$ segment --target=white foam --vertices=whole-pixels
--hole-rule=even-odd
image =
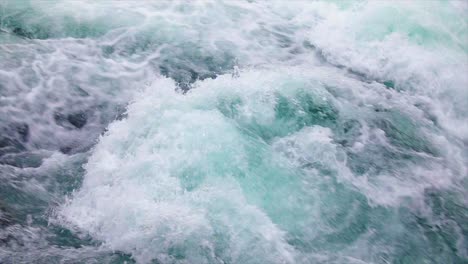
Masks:
[[[24,24],[51,34],[49,40],[29,40],[24,37],[13,37],[0,46],[0,76],[6,88],[1,87],[1,117],[6,127],[21,122],[29,125],[28,149],[66,150],[70,146],[84,152],[129,101],[128,118],[113,122],[92,151],[82,187],[58,211],[58,222],[76,231],[90,234],[106,248],[131,254],[138,262],[149,263],[154,258],[163,263],[183,262],[187,259],[194,263],[226,262],[239,263],[306,263],[316,259],[344,262],[374,261],[374,252],[386,252],[387,248],[374,248],[366,242],[367,235],[339,253],[325,251],[322,257],[294,245],[294,239],[301,236],[309,245],[314,238],[333,233],[320,214],[334,213],[320,207],[321,193],[319,185],[334,180],[345,186],[346,192],[364,196],[372,206],[396,208],[408,200],[420,205],[427,189],[451,189],[464,195],[467,167],[465,146],[468,134],[466,110],[468,99],[467,87],[466,22],[463,18],[466,4],[382,2],[332,3],[296,1],[252,2],[134,2],[58,1],[47,3],[35,1],[30,4],[35,16],[25,18]],[[352,146],[340,145],[340,131],[332,124],[293,124],[277,120],[277,104],[283,97],[294,106],[300,105],[300,91],[313,98],[313,104],[336,111],[338,121],[357,120],[361,128]],[[410,163],[378,173],[353,174],[346,152],[363,156],[374,147],[419,157],[422,163]],[[416,134],[415,140],[422,139],[436,149],[435,153],[400,148],[391,142],[391,135],[371,124],[377,119],[387,120],[386,112],[397,113],[407,119]],[[74,112],[91,109],[85,129],[77,129],[53,119],[56,111]],[[191,69],[201,76],[219,74],[215,80],[196,81],[186,95],[175,92],[176,82],[160,77],[163,66],[172,67],[167,74],[181,82],[192,81]],[[31,172],[54,170],[57,163],[66,162],[65,155],[54,154],[39,167],[23,170]],[[46,193],[46,185],[32,183],[30,192]],[[1,34],[13,34],[14,29],[0,23]],[[303,109],[295,113],[299,119],[307,114]],[[449,9],[450,5],[462,6],[460,11]],[[224,103],[233,108],[223,112]],[[234,67],[241,69],[226,75]]]
[[[234,127],[215,110],[193,110],[193,104],[203,107],[198,100],[201,95],[197,93],[184,96],[174,92],[175,87],[172,81],[161,79],[153,84],[154,88],[141,95],[128,110],[130,118],[113,123],[109,128],[109,132],[100,141],[86,167],[87,173],[81,189],[60,212],[65,221],[104,241],[109,248],[132,253],[137,261],[146,263],[155,258],[164,262],[169,261],[171,249],[182,250],[188,259],[202,263],[217,258],[230,258],[235,262],[257,263],[256,256],[261,261],[267,260],[272,263],[291,263],[293,259],[292,249],[284,242],[283,233],[261,211],[245,201],[242,191],[229,173],[224,175],[216,166],[235,166],[244,162],[243,150],[237,146],[239,139]],[[202,185],[194,191],[187,191],[182,187],[180,172],[189,169],[202,170]],[[216,241],[216,233],[222,231],[227,241]],[[225,243],[228,251],[217,255],[218,247]],[[224,161],[216,161],[217,155],[226,156]],[[251,244],[250,239],[259,239],[259,243]],[[231,213],[238,215],[233,220]],[[236,157],[239,161],[229,160]],[[187,177],[196,177],[188,173]]]
[[[218,258],[247,263],[267,262],[276,263],[299,261],[305,257],[286,242],[288,232],[293,232],[296,219],[289,223],[278,220],[276,215],[295,207],[298,201],[306,201],[298,213],[307,218],[300,220],[302,233],[312,237],[327,231],[320,219],[320,212],[312,201],[317,198],[319,183],[331,179],[323,176],[317,168],[328,171],[340,182],[365,195],[372,205],[398,206],[406,199],[421,200],[427,187],[450,188],[457,182],[452,170],[439,160],[432,167],[414,166],[407,171],[385,172],[378,175],[354,175],[347,166],[346,154],[333,140],[334,136],[330,128],[315,126],[284,134],[280,133],[270,142],[258,138],[255,131],[249,131],[251,123],[270,129],[275,127],[275,109],[280,95],[294,101],[298,92],[303,91],[337,108],[340,117],[360,117],[365,124],[367,108],[376,106],[396,107],[415,118],[420,117],[416,107],[404,106],[409,99],[395,91],[382,90],[382,85],[369,85],[344,76],[337,81],[328,78],[338,71],[325,67],[307,69],[295,68],[252,70],[240,71],[238,76],[222,75],[215,79],[197,82],[194,89],[183,95],[176,92],[173,80],[158,79],[134,100],[128,109],[128,118],[111,124],[107,132],[100,140],[87,164],[83,186],[59,212],[61,224],[86,232],[105,243],[106,247],[131,253],[137,261],[144,263],[156,258],[163,263],[173,261],[175,251],[180,250],[185,258],[198,262],[211,261]],[[288,167],[291,174],[275,176],[270,181],[279,181],[267,188],[263,182],[268,173],[249,169],[249,146],[255,146],[262,160],[276,173]],[[358,142],[362,148],[352,148],[358,152],[373,144],[394,149],[383,130],[374,129],[363,133]],[[221,112],[220,103],[242,101],[235,109],[238,113],[229,118]],[[349,91],[334,97],[322,83]],[[296,181],[304,185],[293,191],[297,194],[288,196],[288,188],[297,188]],[[302,171],[303,178],[295,178],[295,171]],[[269,195],[268,205],[262,199],[262,195]],[[220,231],[226,239],[219,241],[217,235]],[[305,227],[312,225],[325,229],[316,230]],[[264,154],[270,152],[281,154],[277,157]],[[201,241],[203,246],[192,248]],[[315,168],[309,169],[311,163]]]

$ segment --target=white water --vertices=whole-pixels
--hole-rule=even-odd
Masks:
[[[138,263],[407,263],[466,262],[467,177],[468,105],[467,2],[377,2],[331,3],[298,1],[174,2],[121,2],[62,1],[19,3],[7,1],[2,3],[0,46],[1,128],[17,145],[2,149],[3,178],[20,183],[17,190],[29,194],[40,188],[50,225],[68,229],[82,241],[90,239],[99,244],[58,251],[47,241],[48,228],[27,229],[41,238],[25,245],[34,249],[17,260],[29,262],[43,249],[41,261],[88,258],[98,262],[101,253],[122,252]],[[2,252],[8,262],[15,259],[16,248],[8,244]],[[26,241],[24,233],[10,227],[5,233]],[[80,164],[87,156],[82,183],[78,184]],[[33,222],[44,217],[33,213]],[[77,188],[71,193],[63,188]]]

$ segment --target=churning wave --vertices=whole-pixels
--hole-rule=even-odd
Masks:
[[[364,263],[464,263],[468,261],[468,169],[468,6],[466,1],[357,1],[353,2],[271,1],[32,1],[0,1],[0,263],[8,263]]]

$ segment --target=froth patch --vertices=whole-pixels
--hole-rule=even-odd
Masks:
[[[58,213],[61,223],[76,230],[87,232],[111,249],[130,253],[138,262],[147,263],[155,259],[163,263],[190,261],[197,263],[223,261],[238,263],[292,263],[309,259],[318,248],[333,257],[338,247],[347,256],[370,260],[383,249],[366,245],[366,250],[353,253],[352,249],[364,236],[377,237],[387,233],[382,221],[398,230],[394,237],[404,236],[406,230],[393,213],[406,198],[416,203],[423,198],[428,187],[449,187],[453,184],[451,176],[438,182],[427,172],[429,168],[451,173],[438,163],[427,168],[428,161],[438,161],[417,144],[416,128],[409,117],[412,112],[403,108],[399,113],[380,108],[400,107],[400,102],[382,101],[380,95],[399,96],[397,92],[384,90],[378,85],[369,85],[344,77],[334,81],[330,79],[330,70],[321,68],[307,69],[299,67],[294,69],[243,70],[237,76],[222,75],[213,80],[198,81],[186,94],[177,93],[173,80],[162,78],[139,94],[128,108],[127,118],[112,123],[96,145],[86,167],[86,174],[82,187]],[[372,125],[375,119],[393,124],[384,130]],[[359,168],[350,168],[349,157],[364,167],[361,173]],[[384,220],[371,218],[373,214],[395,216]],[[376,153],[386,153],[394,158],[386,161],[384,156]],[[392,240],[388,247],[398,247],[397,242]],[[420,161],[420,167],[412,166],[414,161]],[[411,165],[410,175],[404,171]],[[332,241],[323,245],[322,240]]]

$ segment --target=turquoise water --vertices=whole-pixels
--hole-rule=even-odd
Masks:
[[[353,2],[219,1],[180,2],[84,1],[0,1],[0,263],[423,263],[468,263],[468,203],[467,199],[468,129],[468,26],[466,1],[357,1]]]

